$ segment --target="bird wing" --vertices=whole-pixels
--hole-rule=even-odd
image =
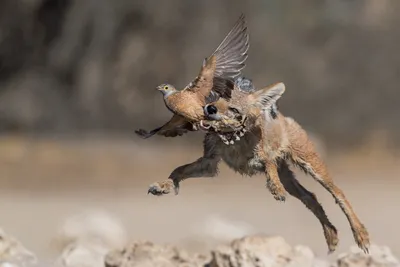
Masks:
[[[199,74],[192,82],[188,84],[184,90],[188,90],[201,93],[205,98],[213,91],[222,97],[230,97],[231,88],[218,85],[223,84],[216,79],[232,81],[241,74],[241,70],[245,67],[245,62],[248,56],[247,52],[249,48],[249,38],[245,21],[245,16],[242,14],[233,27],[211,56],[203,61],[203,64]]]
[[[192,124],[188,122],[185,118],[179,115],[174,114],[172,118],[166,123],[162,126],[154,129],[150,131],[148,131],[141,129],[135,131],[136,135],[137,134],[144,139],[146,139],[156,134],[161,135],[167,137],[172,137],[181,136],[189,131],[194,131]]]
[[[221,97],[227,100],[231,99],[232,90],[234,89],[235,83],[233,79],[224,78],[218,77],[214,77],[213,82],[212,89],[208,95],[209,96],[205,96],[205,103],[207,104],[211,102],[215,102],[216,101]]]

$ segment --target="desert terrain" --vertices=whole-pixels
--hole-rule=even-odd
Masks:
[[[310,177],[296,171],[300,181],[319,198],[333,224],[338,228],[340,243],[336,252],[328,256],[323,233],[318,221],[298,200],[288,196],[286,203],[277,203],[264,186],[265,181],[262,176],[248,178],[236,174],[222,163],[219,176],[212,178],[190,179],[183,182],[178,196],[170,195],[159,197],[147,195],[147,186],[154,181],[165,179],[174,168],[197,159],[201,154],[201,134],[198,134],[191,146],[185,145],[185,137],[161,143],[157,140],[140,140],[135,137],[83,137],[78,140],[65,138],[1,137],[0,142],[0,178],[1,190],[0,199],[1,227],[17,238],[40,258],[50,260],[58,255],[54,240],[68,218],[87,211],[102,211],[110,214],[120,221],[126,231],[126,240],[147,240],[163,244],[174,244],[191,251],[204,252],[217,245],[248,234],[259,233],[282,236],[292,245],[308,245],[318,257],[330,259],[347,250],[354,244],[351,231],[344,215],[329,194]],[[344,191],[363,223],[367,226],[373,243],[390,247],[395,255],[400,255],[400,241],[396,226],[400,215],[397,211],[400,201],[398,173],[400,169],[396,156],[370,149],[344,155],[323,153],[336,182]]]
[[[400,201],[400,125],[399,84],[400,0],[308,1],[242,1],[238,0],[204,1],[172,0],[168,1],[106,0],[84,1],[60,0],[2,0],[0,8],[0,228],[17,239],[43,262],[52,261],[60,255],[60,230],[81,228],[70,221],[83,214],[95,214],[84,231],[98,230],[109,233],[117,240],[147,240],[160,244],[173,244],[191,251],[206,252],[217,245],[245,235],[256,233],[281,236],[291,245],[304,245],[310,247],[317,257],[331,261],[355,243],[346,218],[330,195],[313,179],[296,170],[297,177],[308,189],[316,194],[339,233],[340,241],[337,251],[328,256],[322,229],[317,219],[296,199],[288,197],[286,203],[277,203],[266,188],[264,176],[242,177],[230,170],[222,163],[219,176],[211,179],[190,179],[183,182],[178,196],[170,195],[159,197],[147,195],[148,184],[165,179],[175,167],[195,160],[201,155],[202,135],[197,133],[178,138],[168,139],[158,137],[147,140],[138,139],[133,132],[137,128],[154,128],[171,117],[155,87],[162,83],[170,83],[182,88],[197,75],[202,59],[213,51],[242,12],[246,15],[250,41],[249,55],[243,75],[252,79],[257,89],[282,80],[288,88],[279,102],[279,108],[283,114],[294,118],[308,131],[314,133],[335,182],[345,193],[359,217],[369,231],[373,243],[390,247],[396,256],[400,257],[400,235],[397,229]],[[112,232],[113,226],[106,218],[118,221],[123,232]],[[0,255],[3,236],[0,230]]]

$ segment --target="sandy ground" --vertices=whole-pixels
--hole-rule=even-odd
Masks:
[[[291,245],[300,244],[310,246],[319,257],[332,259],[354,244],[347,220],[330,195],[318,184],[309,177],[297,172],[300,181],[310,190],[317,194],[332,222],[339,230],[340,242],[337,252],[328,256],[323,233],[318,221],[298,200],[291,197],[284,203],[277,203],[265,188],[263,176],[244,178],[230,170],[222,163],[219,177],[211,179],[191,179],[184,181],[179,196],[170,195],[161,197],[147,195],[147,187],[151,182],[164,179],[176,166],[196,160],[201,153],[201,138],[194,147],[183,146],[181,140],[172,140],[168,146],[149,141],[120,139],[116,140],[87,139],[83,141],[33,140],[7,137],[0,139],[0,183],[1,187],[0,202],[0,226],[6,231],[15,236],[28,248],[34,251],[41,258],[51,259],[56,255],[49,244],[62,222],[70,216],[88,209],[99,209],[107,211],[119,218],[127,230],[130,239],[143,239],[164,243],[172,243],[192,251],[204,251],[213,247],[224,239],[239,236],[244,233],[258,232],[283,236]],[[369,229],[372,241],[380,245],[389,245],[396,256],[400,257],[400,235],[396,227],[400,214],[399,210],[400,198],[399,161],[394,159],[378,162],[379,155],[364,154],[363,156],[337,156],[327,161],[336,182],[344,191],[360,218]],[[222,220],[241,225],[237,230],[217,225]],[[153,166],[152,161],[160,163]]]

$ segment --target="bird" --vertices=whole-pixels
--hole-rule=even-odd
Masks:
[[[136,134],[145,139],[157,134],[167,137],[172,137],[181,136],[189,131],[196,131],[199,129],[198,124],[201,120],[205,119],[204,110],[205,105],[212,102],[216,102],[219,98],[230,99],[232,90],[234,86],[234,80],[240,75],[242,70],[245,66],[245,62],[248,57],[249,41],[249,37],[246,24],[245,15],[241,14],[239,18],[215,51],[208,57],[203,60],[203,63],[197,77],[181,90],[170,84],[164,83],[155,88],[161,92],[167,109],[173,113],[172,118],[165,124],[150,131],[140,129],[135,131]]]

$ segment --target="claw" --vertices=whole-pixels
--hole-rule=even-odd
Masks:
[[[155,186],[150,186],[150,188],[148,190],[147,194],[152,194],[156,196],[161,196],[164,192],[159,188]]]
[[[161,195],[169,194],[172,190],[173,187],[175,191],[175,194],[177,194],[179,189],[179,183],[171,180],[172,179],[169,179],[164,181],[154,183],[150,185],[148,190],[147,194],[151,194],[157,196],[163,196]]]
[[[234,144],[234,141],[232,140],[231,139],[229,143],[232,145]]]

